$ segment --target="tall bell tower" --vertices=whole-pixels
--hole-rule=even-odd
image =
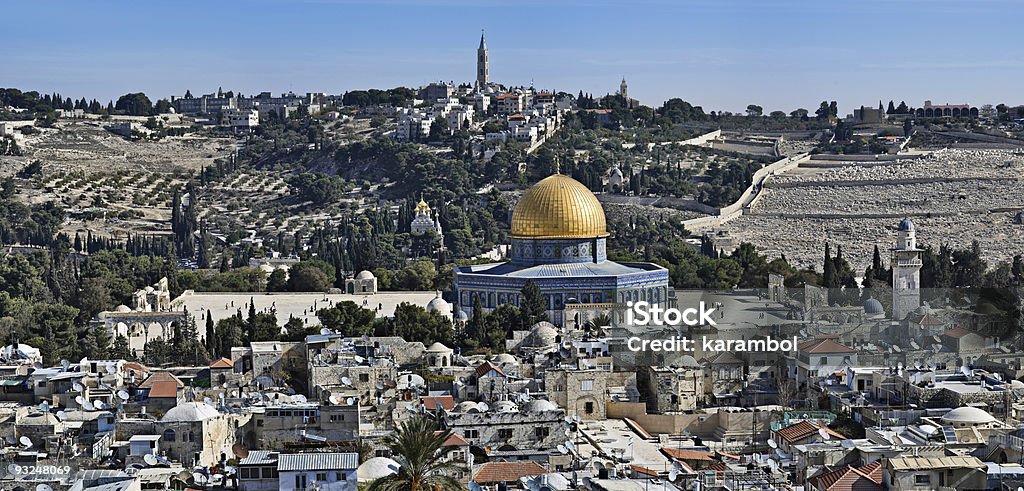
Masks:
[[[476,84],[478,90],[482,90],[489,82],[489,70],[488,53],[483,30],[481,32],[480,43],[477,52],[477,71]]]
[[[903,320],[908,315],[920,307],[920,271],[922,267],[920,256],[921,250],[916,247],[916,236],[914,224],[907,217],[899,223],[897,244],[892,250],[892,261],[893,283],[892,287],[893,301],[893,320]]]

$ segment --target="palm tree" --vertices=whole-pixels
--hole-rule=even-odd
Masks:
[[[438,431],[437,423],[421,415],[403,423],[395,436],[388,437],[384,444],[392,451],[392,458],[401,465],[396,473],[374,481],[366,491],[463,491],[465,488],[455,476],[466,470],[456,462],[443,460],[442,445],[453,433],[449,430]]]

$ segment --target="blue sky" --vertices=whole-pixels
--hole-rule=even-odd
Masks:
[[[651,106],[676,96],[711,110],[741,111],[752,102],[770,110],[814,109],[822,99],[838,99],[841,112],[891,99],[919,107],[926,98],[936,103],[1024,103],[1024,42],[1020,41],[1024,2],[1013,0],[859,0],[855,1],[601,0],[566,1],[404,0],[352,1],[338,0],[166,1],[5,1],[0,32],[0,85],[106,100],[131,91],[144,91],[153,99],[174,95],[213,92],[220,86],[249,94],[265,90],[336,93],[369,87],[417,86],[436,80],[472,81],[480,28],[486,29],[493,79],[507,84],[603,94],[616,90],[625,75],[632,96]]]

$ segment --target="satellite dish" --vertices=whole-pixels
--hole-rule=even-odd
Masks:
[[[333,333],[332,332],[330,329],[326,328],[322,328],[320,331],[320,334],[326,336],[327,336]]]
[[[32,442],[30,438],[26,436],[22,436],[21,438],[20,436],[19,442],[23,447],[27,448],[31,448],[33,443]]]
[[[968,366],[964,365],[965,366],[961,366],[961,373],[966,376],[971,376],[972,374],[970,369]]]
[[[106,403],[101,401],[96,404],[96,407],[101,410],[105,410],[109,409],[110,406]]]
[[[328,401],[333,405],[339,405],[339,400],[337,396],[333,395],[332,395],[328,397]]]
[[[788,458],[788,455],[781,449],[777,448],[775,449],[776,453],[776,454],[779,458],[784,460]]]
[[[63,421],[65,420],[67,416],[65,412],[66,411],[61,410],[56,412],[56,416],[58,420]]]
[[[384,389],[384,385],[382,382],[378,381],[377,381],[375,385],[375,388],[378,390],[382,390]]]
[[[478,402],[478,407],[481,412],[486,412],[490,409],[489,405],[484,402],[480,402],[479,404]]]
[[[204,398],[203,402],[208,405],[213,405],[213,401],[212,399],[208,397],[204,397]]]
[[[774,449],[778,448],[778,445],[776,441],[770,439],[766,441],[768,442],[767,443],[770,448]]]
[[[127,401],[129,398],[129,394],[124,390],[119,390],[117,393],[117,397],[123,401]]]
[[[82,392],[83,390],[83,386],[79,383],[78,382],[74,382],[72,386],[72,389],[76,392]]]
[[[43,413],[49,412],[50,408],[49,405],[45,400],[38,405],[40,411],[45,412]]]
[[[345,404],[349,406],[354,405],[354,404],[356,400],[352,397],[348,397],[345,401]],[[415,412],[415,409],[413,405],[408,406]]]
[[[412,413],[416,413],[417,411],[416,405],[410,404],[406,406],[407,411]]]
[[[208,480],[207,476],[201,473],[198,472],[192,473],[192,476],[194,483],[199,484],[204,484],[209,481]]]
[[[292,402],[299,403],[299,404],[306,403],[307,399],[304,395],[300,394],[296,394],[291,396],[291,398]]]
[[[568,441],[565,443],[565,447],[571,451],[575,451],[576,450],[576,446],[575,445],[572,441]]]
[[[79,406],[83,406],[84,405],[86,401],[84,397],[80,395],[78,396],[76,396],[74,400]]]
[[[564,455],[568,453],[568,449],[563,445],[561,445],[561,444],[557,446],[557,450],[562,454]]]
[[[109,365],[106,365],[106,370],[108,374],[112,374],[116,373],[117,369],[116,365],[111,364],[107,364]]]
[[[674,481],[677,479],[678,475],[678,469],[674,467],[669,471],[669,473],[668,477],[669,481]]]
[[[145,454],[143,458],[143,459],[147,465],[152,466],[156,465],[157,464],[157,460],[154,454]]]
[[[352,381],[349,377],[343,376],[341,380],[342,384],[346,386],[350,386],[352,385]]]
[[[82,405],[82,408],[87,411],[91,411],[95,410],[95,407],[91,401],[85,400]]]
[[[67,359],[62,359],[60,363],[62,368],[62,371],[67,371],[70,367],[70,363]]]
[[[819,435],[825,440],[830,440],[831,436],[825,428],[819,428],[818,431]]]
[[[43,483],[39,484],[35,487],[35,491],[53,491],[53,489],[50,485]]]
[[[840,443],[841,447],[845,449],[850,449],[855,448],[856,444],[853,440],[847,439],[846,440],[842,440]]]
[[[243,459],[247,457],[249,453],[249,451],[247,447],[241,444],[236,443],[232,447],[233,454],[240,459]]]

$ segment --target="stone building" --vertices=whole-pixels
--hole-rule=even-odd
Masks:
[[[651,366],[645,367],[638,372],[637,383],[642,396],[646,398],[649,411],[655,413],[664,413],[693,410],[704,400],[704,371],[692,356],[686,355],[679,358],[682,366],[676,367],[663,367]]]
[[[377,293],[377,278],[370,272],[365,270],[358,273],[355,277],[345,280],[345,291],[349,294],[372,295]]]
[[[410,230],[413,235],[419,236],[431,231],[439,238],[443,238],[443,232],[438,218],[432,211],[428,204],[421,198],[414,211],[414,216],[410,224]]]
[[[887,489],[894,491],[944,489],[987,489],[987,465],[975,456],[945,456],[943,457],[901,457],[886,459],[883,468],[883,482],[888,483]]]
[[[185,402],[169,410],[155,425],[157,433],[160,437],[159,449],[170,458],[178,461],[187,467],[198,465],[209,466],[224,462],[233,457],[232,447],[236,441],[237,422],[234,416],[222,413],[210,405],[200,402]]]
[[[489,451],[498,450],[530,450],[553,449],[565,442],[565,411],[549,401],[540,399],[533,399],[520,406],[510,401],[500,401],[484,405],[466,401],[459,404],[451,411],[446,412],[443,419],[444,427],[459,435],[470,444]]]
[[[898,241],[892,250],[893,290],[893,320],[902,320],[920,307],[920,271],[923,265],[920,258],[921,250],[916,247],[916,233],[914,225],[908,218],[904,218],[898,226]]]
[[[545,391],[550,399],[564,409],[569,416],[578,416],[584,420],[603,420],[607,418],[606,406],[608,395],[607,383],[610,375],[607,371],[595,369],[584,370],[561,368],[544,370],[544,385]]]

